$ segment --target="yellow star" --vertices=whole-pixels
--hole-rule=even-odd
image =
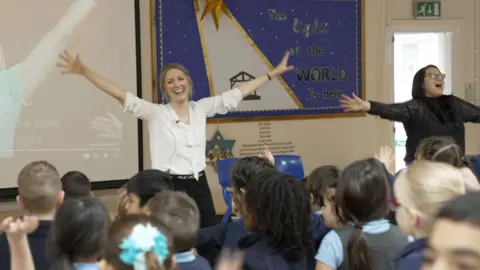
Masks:
[[[208,2],[207,3],[201,17],[201,21],[210,12],[214,23],[217,30],[219,29],[220,16],[222,12],[230,18],[231,17],[231,13],[230,12],[226,6],[224,0],[205,0]]]

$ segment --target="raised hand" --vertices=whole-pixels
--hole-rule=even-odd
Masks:
[[[292,65],[288,65],[289,55],[290,57],[290,52],[286,52],[281,61],[274,69],[274,70],[270,72],[270,75],[273,76],[277,76],[294,69],[294,66]]]
[[[341,95],[340,102],[340,107],[344,109],[345,112],[366,111],[370,110],[370,103],[361,99],[354,93],[352,93],[352,97],[350,97],[346,95]]]
[[[84,73],[85,67],[81,61],[78,54],[74,57],[66,50],[63,53],[59,54],[59,59],[56,64],[56,66],[62,69],[61,73],[64,74],[68,74],[83,75]]]
[[[18,237],[25,236],[38,228],[39,222],[38,218],[31,216],[26,216],[18,218],[10,217],[5,218],[0,224],[0,231],[5,232],[9,238],[13,238]]]
[[[384,164],[388,171],[391,171],[394,161],[394,156],[393,151],[390,147],[386,146],[382,146],[379,152],[374,154],[374,157],[378,160]]]

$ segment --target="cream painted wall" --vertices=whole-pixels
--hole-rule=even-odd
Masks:
[[[282,137],[289,137],[295,142],[296,153],[302,156],[307,173],[317,166],[324,164],[335,164],[339,166],[344,166],[353,160],[371,155],[382,145],[393,145],[392,124],[386,121],[367,116],[368,117],[288,121],[281,122],[284,127],[282,131]],[[412,19],[411,10],[411,1],[403,0],[366,0],[365,18],[366,72],[367,99],[389,102],[391,98],[391,91],[389,87],[391,80],[390,71],[388,67],[388,27],[403,23]],[[479,55],[474,56],[480,40],[480,29],[478,21],[475,21],[475,14],[480,15],[480,0],[442,0],[442,22],[448,24],[449,20],[462,21],[462,25],[459,30],[462,34],[458,49],[463,51],[464,57],[457,68],[461,69],[461,83],[468,81],[477,81],[480,74],[480,62]],[[151,22],[149,1],[141,0],[142,65],[143,75],[143,97],[148,100],[152,100],[151,45],[150,30]],[[248,137],[255,136],[257,123],[233,123],[231,124],[209,125],[207,129],[207,135],[211,136],[218,127],[223,135],[228,138],[237,139],[237,146],[243,141],[248,141]],[[207,172],[212,191],[214,195],[217,212],[222,213],[225,208],[215,172],[210,167]],[[477,139],[480,130],[480,126],[469,125],[467,129],[467,152],[472,153],[480,153],[480,143]],[[150,160],[148,130],[144,124],[144,160],[145,168],[150,168]],[[113,208],[116,196],[114,191],[103,191],[95,193],[101,197]],[[431,22],[417,21],[418,25],[427,25]],[[0,204],[0,213],[4,209],[8,204]],[[13,203],[9,203],[8,210],[13,210]]]

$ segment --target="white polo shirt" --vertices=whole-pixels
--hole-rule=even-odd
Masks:
[[[148,121],[148,127],[150,138],[150,150],[151,154],[152,168],[165,171],[171,174],[182,175],[186,175],[193,174],[198,180],[198,173],[202,171],[206,168],[206,159],[205,155],[206,147],[206,117],[212,117],[217,114],[224,114],[237,107],[243,98],[241,91],[237,87],[219,95],[189,102],[189,114],[190,124],[186,124],[180,121],[170,104],[155,104],[139,98],[130,93],[127,93],[124,105],[124,111],[130,113],[137,118]]]

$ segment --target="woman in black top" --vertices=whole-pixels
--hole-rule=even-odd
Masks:
[[[417,71],[413,79],[412,88],[412,99],[403,103],[388,104],[371,101],[364,101],[354,94],[350,97],[344,95],[340,100],[340,106],[346,111],[363,111],[381,118],[403,123],[407,137],[405,163],[410,164],[414,159],[414,155],[417,147],[421,140],[433,136],[448,136],[454,139],[465,154],[465,130],[464,123],[469,122],[480,123],[480,108],[470,103],[452,95],[444,95],[444,81],[445,77],[435,65],[429,65]]]

